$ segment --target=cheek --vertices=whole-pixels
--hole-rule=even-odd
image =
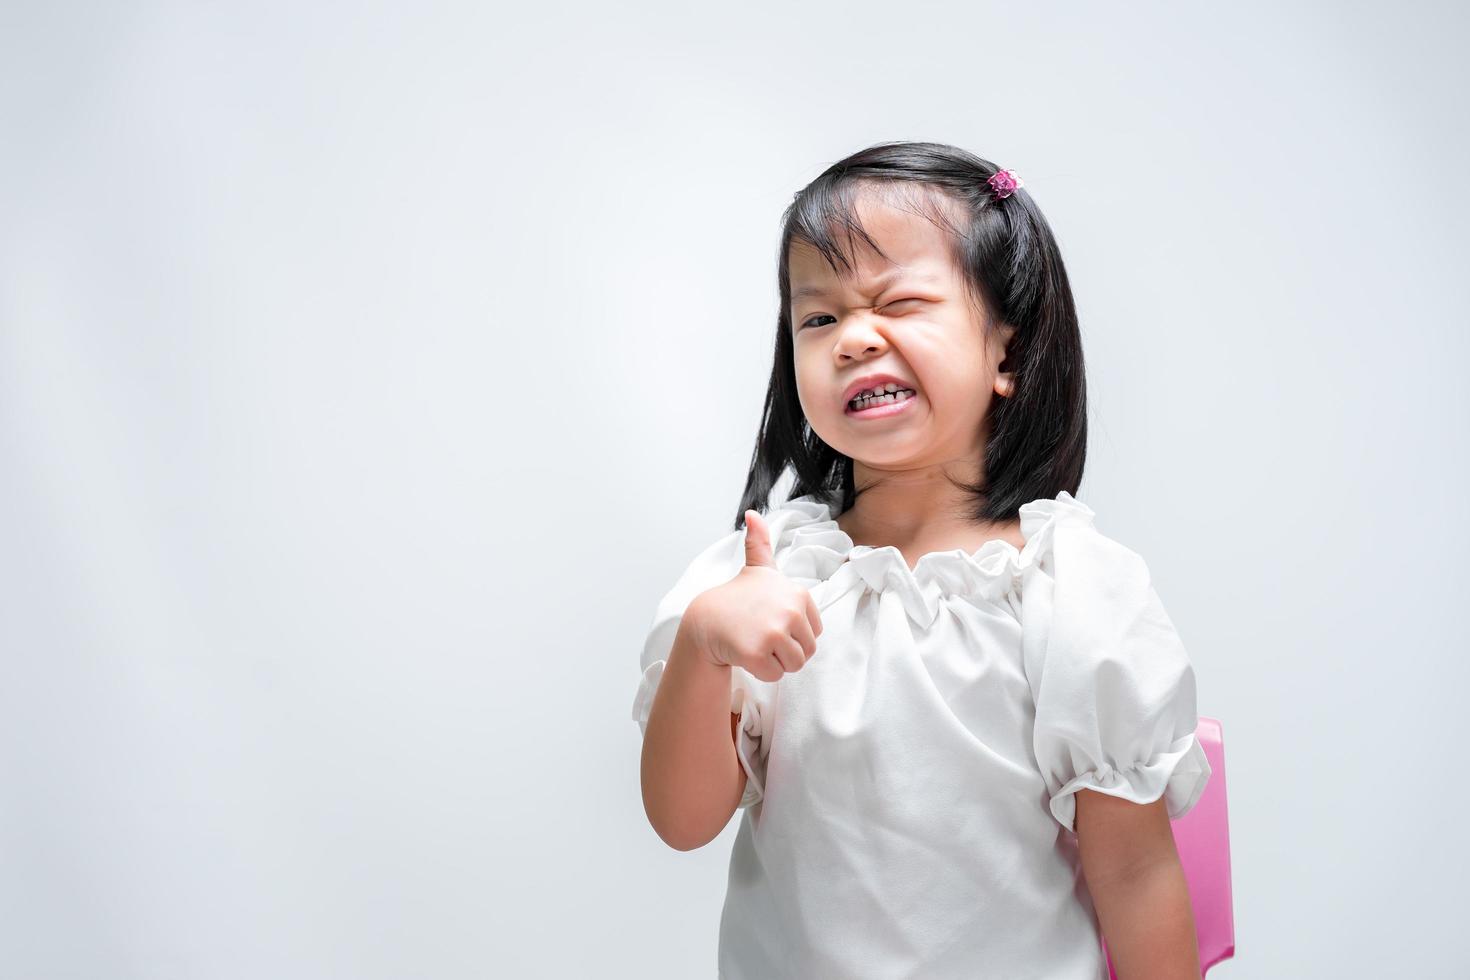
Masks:
[[[943,392],[951,398],[971,392],[978,385],[983,385],[986,378],[991,372],[983,349],[977,341],[965,342],[961,341],[930,349],[918,356],[915,370],[920,384],[927,382],[936,393]]]
[[[808,364],[804,365],[802,357],[798,351],[795,361],[795,372],[798,400],[804,412],[809,416],[814,408],[818,407],[821,400],[821,379],[819,373]]]

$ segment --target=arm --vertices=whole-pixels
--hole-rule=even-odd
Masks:
[[[1076,794],[1076,831],[1085,876],[1118,980],[1200,980],[1196,930],[1188,892],[1163,799],[1142,805],[1085,788]]]
[[[700,848],[714,839],[729,822],[744,792],[746,776],[734,747],[738,717],[730,711],[732,667],[713,664],[696,648],[691,613],[695,613],[696,597],[681,622],[649,713],[641,757],[641,784],[645,812],[658,835],[673,848],[684,851]]]

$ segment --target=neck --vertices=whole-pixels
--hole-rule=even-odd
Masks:
[[[914,468],[885,470],[854,461],[854,478],[858,493],[852,507],[838,518],[839,525],[856,543],[876,546],[893,545],[901,549],[940,550],[974,539],[977,534],[996,530],[1000,525],[979,524],[972,520],[973,498],[949,481],[979,482],[982,475],[971,461]]]

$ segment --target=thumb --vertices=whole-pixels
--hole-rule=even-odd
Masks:
[[[769,530],[764,518],[755,510],[745,511],[746,525],[745,547],[746,555],[745,566],[763,566],[776,568],[773,556]]]

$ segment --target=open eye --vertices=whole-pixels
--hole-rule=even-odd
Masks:
[[[823,318],[832,319],[835,323],[835,318],[825,314],[817,314],[801,324],[802,327],[806,327],[811,325],[812,321]]]

